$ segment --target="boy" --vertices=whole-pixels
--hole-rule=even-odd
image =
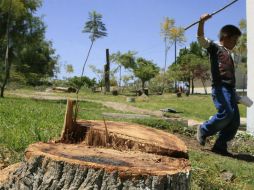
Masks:
[[[235,26],[231,25],[227,25],[223,27],[220,31],[220,41],[218,44],[213,42],[204,37],[204,25],[205,21],[212,17],[208,13],[201,16],[198,28],[197,37],[199,42],[202,47],[206,48],[210,56],[211,67],[212,81],[212,96],[214,104],[218,112],[209,120],[200,125],[197,130],[197,139],[200,144],[204,146],[207,137],[214,135],[219,131],[219,135],[212,149],[212,151],[220,154],[227,155],[231,154],[227,150],[227,142],[233,139],[240,125],[240,117],[237,102],[235,90],[235,75],[234,64],[233,60],[231,56],[231,51],[235,46],[239,37],[241,36],[241,31]]]

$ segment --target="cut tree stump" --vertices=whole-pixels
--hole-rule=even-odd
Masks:
[[[0,179],[0,190],[13,189],[37,189],[44,190],[48,189],[79,190],[83,189],[136,190],[147,189],[155,190],[174,189],[185,190],[190,189],[190,167],[186,145],[180,139],[173,135],[160,130],[150,128],[140,125],[123,122],[103,121],[92,121],[80,120],[73,122],[71,113],[72,109],[67,109],[65,123],[61,139],[57,142],[45,143],[40,142],[30,145],[25,152],[25,161],[5,178]],[[0,170],[0,176],[5,173]],[[73,107],[70,103],[68,106]]]

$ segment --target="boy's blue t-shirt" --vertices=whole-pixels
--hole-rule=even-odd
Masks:
[[[224,85],[230,87],[234,88],[235,86],[235,73],[234,62],[229,51],[223,46],[219,44],[212,42],[211,41],[207,50],[210,56],[211,67],[212,81],[212,86]]]

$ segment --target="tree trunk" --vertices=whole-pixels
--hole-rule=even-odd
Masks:
[[[191,81],[192,90],[192,94],[194,94],[194,78],[192,78]]]
[[[104,74],[105,88],[105,92],[110,92],[110,69],[109,54],[109,49],[106,49],[106,65],[104,65]]]
[[[119,89],[122,93],[122,88],[121,85],[122,87],[121,83],[122,79],[121,69],[121,65],[119,65]]]
[[[77,145],[67,144],[38,143],[29,146],[25,154],[26,161],[7,178],[7,180],[0,183],[0,190],[15,189],[20,189],[24,190],[37,189],[44,190],[53,189],[70,190],[105,189],[117,189],[115,190],[130,189],[136,190],[145,189],[151,189],[155,190],[166,189],[179,189],[184,190],[189,189],[189,166],[182,160],[178,160],[171,158],[145,153],[124,151],[118,151],[111,149],[94,148],[81,144]]]
[[[207,95],[207,89],[205,84],[205,80],[203,79],[201,79],[202,84],[206,95]]]
[[[15,189],[29,190],[32,189],[58,189],[67,190],[107,189],[126,190],[131,189],[135,190],[146,189],[156,190],[165,189],[178,189],[185,190],[190,189],[190,165],[188,159],[188,155],[186,145],[180,139],[173,135],[163,131],[138,125],[123,122],[99,121],[86,121],[80,120],[73,124],[72,117],[72,104],[68,103],[64,128],[61,139],[57,142],[45,143],[40,142],[30,145],[25,152],[25,160],[19,167],[15,169],[5,178],[0,178],[0,190]],[[3,176],[6,171],[0,171],[0,176]]]
[[[145,81],[141,81],[142,83],[142,89],[143,93],[142,91],[143,94],[145,90]]]
[[[5,55],[5,61],[4,59],[5,65],[5,73],[3,78],[3,82],[1,86],[1,90],[0,97],[2,98],[4,97],[4,93],[5,87],[9,78],[10,74],[11,64],[9,60],[9,47],[10,35],[9,31],[10,27],[11,14],[12,8],[12,0],[10,0],[9,8],[8,10],[8,14],[6,30],[6,35],[7,43]]]

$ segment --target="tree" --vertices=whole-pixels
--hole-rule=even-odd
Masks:
[[[118,65],[119,75],[119,86],[121,89],[122,73],[121,75],[122,71],[122,67],[124,67],[126,69],[133,69],[135,66],[135,58],[136,52],[132,51],[128,51],[127,53],[122,53],[119,51],[116,53],[114,53],[110,55],[110,60]]]
[[[97,76],[98,80],[98,84],[99,84],[101,88],[101,91],[104,90],[102,89],[105,82],[104,81],[104,70],[102,69],[100,69],[93,65],[89,65],[89,67],[96,76]],[[115,76],[114,78],[114,75],[116,73],[117,69],[113,69],[115,70],[111,70],[110,73],[110,79],[111,77],[114,81]]]
[[[94,43],[96,40],[97,39],[107,36],[105,24],[102,21],[102,15],[96,12],[97,11],[91,11],[93,12],[89,12],[89,17],[87,22],[86,22],[84,27],[82,31],[84,33],[88,33],[90,34],[89,37],[91,41],[91,43],[87,54],[86,57],[82,70],[81,77],[83,76],[85,67],[90,54],[92,48]],[[80,89],[78,89],[77,93],[78,95],[78,93]]]
[[[54,71],[57,63],[57,56],[54,56],[54,50],[52,47],[50,42],[46,41],[44,36],[45,32],[45,26],[39,17],[34,16],[35,11],[41,6],[41,0],[35,0],[26,1],[20,0],[2,0],[0,4],[0,76],[1,97],[4,97],[4,90],[7,83],[11,78],[10,74],[15,72],[15,75],[20,75],[28,83],[34,83],[44,78],[50,77],[54,75]]]
[[[243,82],[242,87],[243,85],[243,90],[244,92],[244,87],[246,82],[247,70],[247,33],[246,29],[247,29],[246,21],[247,20],[243,19],[239,22],[239,26],[242,32],[242,34],[238,41],[238,43],[236,47],[234,49],[234,53],[237,54],[238,54],[238,59],[234,59],[240,64],[237,65],[237,69],[240,70],[241,73],[243,73]]]
[[[96,40],[97,39],[107,36],[105,24],[102,21],[102,15],[96,12],[97,11],[91,11],[93,12],[89,12],[89,17],[87,22],[86,22],[84,27],[82,31],[83,33],[87,33],[90,34],[89,37],[91,41],[91,43],[83,66],[81,76],[81,80],[84,73],[84,70],[90,54],[92,48],[94,43]],[[74,120],[75,122],[77,117],[78,111],[78,95],[79,91],[82,85],[80,85],[80,88],[79,87],[76,93],[77,95],[76,103]]]
[[[176,61],[176,48],[177,44],[180,44],[185,41],[184,33],[184,29],[180,27],[177,27],[176,28],[174,19],[169,19],[167,16],[164,21],[161,25],[161,33],[163,37],[165,45],[165,55],[164,70],[164,74],[165,75],[167,64],[167,55],[170,48],[174,43],[175,51],[175,63]],[[163,83],[163,90],[164,88],[164,82]],[[165,76],[164,76],[164,80],[163,81],[165,80]]]
[[[210,79],[210,75],[209,71],[210,67],[207,55],[205,51],[202,48],[197,42],[192,42],[189,49],[185,48],[181,49],[178,57],[176,63],[172,64],[169,69],[170,74],[176,81],[180,81],[187,82],[192,89],[192,95],[194,92],[194,80],[196,79],[200,79],[203,85],[205,92],[207,93],[205,82]],[[190,87],[189,89],[189,94],[190,92]]]
[[[17,53],[19,59],[15,68],[16,71],[20,73],[20,75],[24,76],[26,83],[30,85],[40,85],[42,79],[46,79],[55,75],[56,67],[58,59],[58,56],[55,55],[55,51],[52,47],[52,43],[38,38],[37,41],[30,44],[24,45],[22,49]]]
[[[71,64],[66,64],[65,67],[66,73],[70,74],[74,72],[73,65]]]
[[[84,85],[89,88],[94,87],[96,85],[96,81],[93,77],[93,79],[87,78],[89,77],[83,76],[82,78],[75,76],[71,78],[69,78],[68,83],[68,85],[77,89],[82,85],[84,86]]]
[[[141,80],[142,84],[142,90],[144,91],[145,86],[145,82],[146,82],[155,77],[159,72],[159,67],[155,65],[152,61],[146,60],[143,58],[138,58],[136,61],[136,65],[133,69],[134,73],[135,76]]]
[[[104,73],[103,69],[99,69],[95,67],[97,66],[91,65],[89,65],[89,67],[92,71],[97,76],[98,80],[98,84],[100,84],[101,90],[102,92],[103,88],[102,90],[103,86]]]

